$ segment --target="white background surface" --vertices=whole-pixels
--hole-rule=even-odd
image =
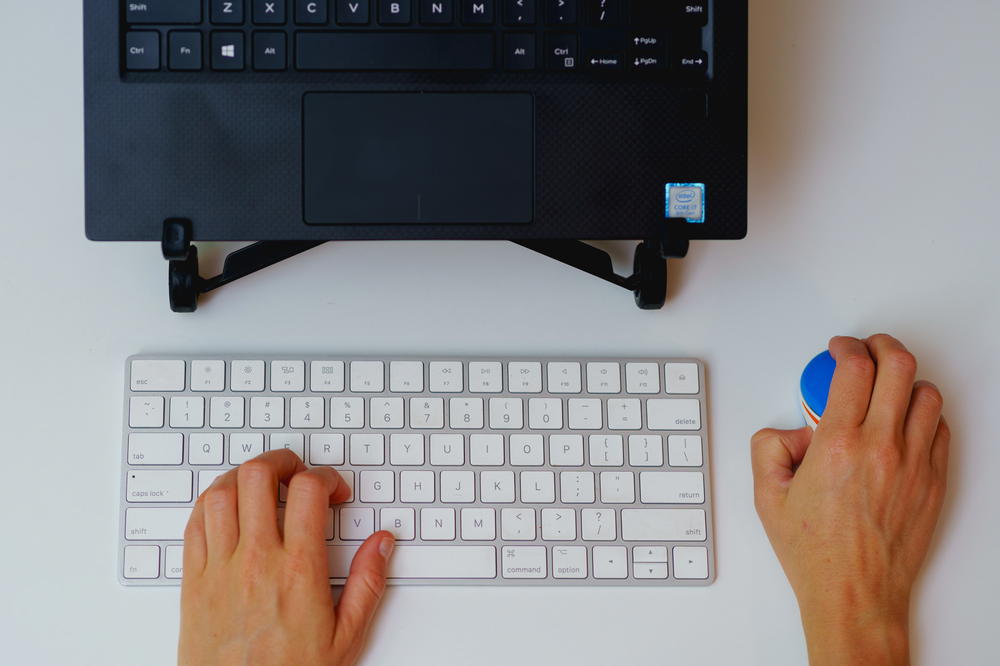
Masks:
[[[5,478],[0,485],[0,662],[12,664],[172,664],[177,630],[177,590],[120,589],[115,579],[123,358],[137,351],[240,351],[451,354],[694,355],[708,362],[711,446],[715,487],[718,581],[712,588],[683,590],[396,588],[390,590],[373,634],[366,664],[800,664],[806,660],[795,603],[753,512],[747,439],[761,425],[797,426],[796,383],[801,366],[835,333],[895,332],[911,346],[922,362],[920,375],[937,382],[945,394],[955,440],[949,497],[932,556],[918,589],[911,631],[918,664],[995,664],[1000,597],[999,442],[994,410],[1000,399],[998,218],[1000,6],[995,0],[752,1],[750,236],[743,242],[696,243],[687,261],[673,263],[670,303],[659,313],[637,311],[629,294],[507,243],[331,244],[225,289],[193,315],[174,315],[166,308],[165,265],[155,244],[94,244],[84,240],[80,3],[0,1],[4,37],[0,41],[0,349],[0,464]]]

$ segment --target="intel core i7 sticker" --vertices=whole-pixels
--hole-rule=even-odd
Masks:
[[[667,183],[665,189],[665,217],[670,218],[683,218],[689,223],[705,223],[705,185],[701,183]]]

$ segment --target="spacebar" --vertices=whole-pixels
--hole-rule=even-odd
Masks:
[[[434,33],[408,32],[404,33],[302,32],[296,36],[296,65],[299,70],[452,70],[489,69],[493,67],[493,35],[489,33]]]
[[[494,546],[417,546],[397,545],[392,554],[387,577],[391,579],[483,579],[496,577],[496,551]],[[329,578],[347,578],[357,546],[339,546],[328,546]]]

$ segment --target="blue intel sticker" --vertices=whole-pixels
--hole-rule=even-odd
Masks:
[[[665,218],[683,218],[689,223],[696,223],[700,224],[705,222],[706,203],[705,198],[705,185],[701,183],[668,183],[665,187]]]

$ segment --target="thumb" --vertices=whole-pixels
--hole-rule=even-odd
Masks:
[[[391,533],[381,530],[369,537],[358,550],[352,562],[351,569],[337,607],[337,618],[336,633],[339,639],[350,645],[360,649],[384,591],[389,558],[393,549],[395,541]]]
[[[807,427],[794,430],[763,429],[753,436],[751,442],[751,451],[755,490],[755,496],[759,506],[761,501],[784,497],[797,467],[803,460],[812,438],[812,430]]]

